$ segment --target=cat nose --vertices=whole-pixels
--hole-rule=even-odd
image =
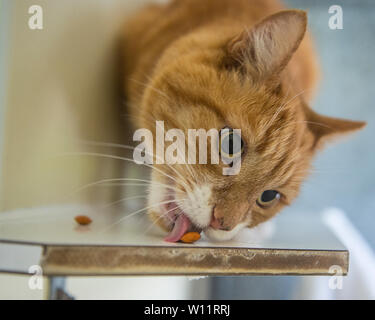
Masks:
[[[210,224],[211,227],[217,230],[221,230],[228,231],[229,229],[225,227],[224,226],[224,218],[220,217],[219,214],[219,213],[216,207],[214,207],[212,216]]]

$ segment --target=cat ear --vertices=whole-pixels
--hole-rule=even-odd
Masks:
[[[360,121],[355,121],[349,120],[330,117],[321,115],[315,112],[311,109],[305,106],[305,111],[307,122],[308,130],[313,134],[314,140],[313,148],[319,148],[322,144],[328,140],[354,132],[363,128],[366,124],[366,122]]]
[[[299,10],[285,10],[269,16],[249,30],[245,30],[239,35],[228,43],[227,50],[229,61],[229,67],[234,67],[241,68],[241,71],[256,75],[260,78],[267,78],[282,71],[298,47],[305,33],[307,24],[307,17],[306,12]]]

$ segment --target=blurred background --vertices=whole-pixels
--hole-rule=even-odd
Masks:
[[[109,202],[118,199],[115,188],[92,188],[70,196],[71,191],[95,180],[125,175],[118,161],[86,157],[62,157],[61,154],[75,151],[100,150],[94,146],[84,147],[76,142],[80,140],[125,143],[129,127],[126,123],[126,116],[120,116],[122,105],[119,83],[118,35],[127,16],[149,0],[70,0],[58,1],[0,0],[0,213],[18,209],[69,203]],[[301,195],[295,203],[284,211],[283,215],[293,214],[316,215],[328,207],[336,207],[343,210],[371,248],[375,249],[375,196],[375,153],[372,149],[375,132],[373,99],[375,68],[373,57],[375,50],[375,4],[372,0],[353,1],[349,0],[330,2],[314,0],[286,0],[286,4],[290,7],[308,10],[309,24],[321,65],[322,79],[312,108],[326,115],[367,121],[368,125],[364,130],[327,148],[319,155],[314,164],[314,172],[303,187]],[[157,288],[161,298],[272,299],[304,298],[300,290],[304,277],[220,277],[190,281],[183,278],[168,278],[103,280],[103,294],[97,298],[110,297],[110,290],[123,298],[152,298],[152,287]],[[21,290],[26,280],[0,275],[0,298],[35,297]],[[31,30],[27,23],[30,16],[28,10],[31,5],[39,5],[43,8],[44,30]],[[331,5],[340,5],[343,10],[343,29],[331,30],[327,23],[332,14],[327,11]],[[82,279],[81,285],[76,282],[69,284],[77,292],[89,292],[93,282],[82,285],[88,279]],[[15,284],[12,293],[1,291],[10,282]],[[134,174],[133,169],[128,169],[127,176]]]

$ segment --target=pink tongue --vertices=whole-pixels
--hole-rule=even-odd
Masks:
[[[168,242],[176,242],[180,240],[183,235],[184,235],[191,225],[190,221],[184,214],[180,214],[176,220],[174,226],[172,230],[167,236],[164,240]]]

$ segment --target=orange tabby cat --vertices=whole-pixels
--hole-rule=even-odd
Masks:
[[[164,120],[165,129],[178,128],[185,132],[189,129],[233,128],[240,129],[243,145],[240,174],[229,176],[223,175],[221,170],[225,163],[215,164],[178,165],[154,164],[149,202],[152,207],[149,213],[160,226],[169,232],[166,241],[178,241],[188,230],[203,230],[210,239],[226,240],[232,238],[243,227],[253,227],[269,219],[294,200],[299,191],[301,183],[308,174],[311,161],[316,152],[328,138],[362,128],[366,123],[326,117],[315,113],[308,105],[317,76],[317,66],[310,41],[306,34],[307,16],[303,10],[285,10],[277,0],[174,0],[164,5],[150,5],[134,16],[126,25],[124,42],[125,80],[125,92],[138,128],[146,128],[155,133],[155,120]]]

